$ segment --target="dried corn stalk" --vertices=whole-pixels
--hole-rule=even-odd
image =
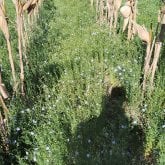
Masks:
[[[120,11],[124,19],[123,27],[123,31],[125,31],[128,26],[128,38],[129,40],[133,38],[134,32],[135,34],[134,29],[133,22],[136,22],[137,9],[137,5],[138,1],[136,0],[127,0],[127,1],[124,6],[123,5],[120,9]]]
[[[107,0],[107,15],[108,23],[110,27],[110,31],[112,29],[114,20],[114,9],[113,0]]]
[[[96,0],[96,21],[100,20],[99,19],[99,14],[98,16],[99,12],[99,0]]]
[[[161,26],[160,32],[157,37],[157,40],[155,44],[154,58],[153,59],[150,70],[151,72],[151,77],[150,84],[151,82],[151,87],[153,87],[154,79],[155,75],[158,62],[160,55],[163,42],[165,38],[165,7],[163,8],[162,8],[160,16],[161,20],[160,18],[160,22],[161,23],[157,22],[162,25]]]
[[[14,86],[16,86],[16,77],[14,64],[13,59],[12,53],[10,40],[10,36],[7,22],[7,18],[5,12],[4,1],[1,1],[0,4],[0,27],[4,35],[7,42],[7,46],[8,50],[9,58],[11,68],[13,80],[14,82]]]
[[[107,0],[106,5],[107,5],[106,9],[107,7],[107,17],[110,28],[110,30],[112,29],[116,29],[117,25],[118,17],[118,12],[120,8],[122,1],[123,0]]]
[[[8,134],[8,128],[7,130],[8,126],[7,128],[8,124],[7,122],[8,118],[8,114],[9,112],[7,108],[3,99],[7,99],[9,97],[6,89],[3,83],[2,84],[1,69],[0,72],[0,103],[2,110],[2,112],[0,109],[0,134],[1,146],[3,147],[3,151],[6,153],[8,152],[9,148],[7,140]]]
[[[36,18],[40,15],[38,15],[39,11],[39,7],[41,4],[41,0],[32,0],[30,5],[28,6],[26,10],[27,10],[28,14],[28,20],[29,24],[33,24],[35,19],[38,19]]]
[[[151,43],[151,38],[150,34],[145,27],[140,25],[133,21],[132,22],[134,30],[134,34],[137,34],[141,40],[145,42],[147,45],[145,59],[144,65],[144,69],[143,73],[144,71],[143,84],[143,91],[144,91],[146,87],[146,83],[149,73],[150,63],[152,52],[151,53],[152,48]]]
[[[8,128],[7,124],[7,120],[5,119],[1,113],[0,114],[0,141],[2,148],[2,149],[4,153],[4,154],[8,154],[9,150],[8,137],[8,129],[6,128]],[[1,95],[0,97],[0,102],[1,100]]]
[[[100,0],[99,3],[99,22],[101,25],[104,21],[105,16],[104,12],[105,8],[105,0]]]
[[[139,38],[147,43],[146,56],[145,55],[144,70],[143,82],[142,84],[143,94],[146,90],[146,86],[149,79],[150,79],[150,86],[153,88],[154,79],[157,66],[158,61],[160,56],[162,46],[165,36],[165,13],[163,9],[160,14],[161,15],[158,20],[158,26],[160,23],[161,27],[159,34],[154,37],[152,41],[151,35],[144,26],[141,26],[133,22],[133,26],[134,26],[135,33],[138,33]],[[152,57],[153,54],[153,59]]]
[[[5,118],[6,116],[7,118],[8,109],[7,109],[5,104],[3,100],[4,99],[10,98],[9,97],[9,95],[6,89],[4,84],[2,82],[1,67],[0,69],[0,103],[4,111]]]
[[[150,34],[145,27],[146,26],[142,26],[133,21],[132,22],[134,29],[135,35],[137,33],[140,39],[148,44],[150,44],[151,40],[150,38]]]
[[[12,0],[15,6],[16,12],[17,31],[18,37],[18,43],[20,66],[20,73],[21,91],[22,95],[24,95],[25,94],[24,89],[24,79],[25,81],[24,75],[24,71],[23,56],[23,52],[26,47],[25,42],[25,36],[26,34],[24,32],[24,13],[27,11],[29,17],[33,16],[36,17],[37,15],[39,5],[41,5],[41,0],[24,0],[23,2],[20,0]],[[26,62],[27,60],[26,53],[24,53],[25,57]]]
[[[125,31],[129,22],[130,16],[132,11],[131,10],[131,6],[127,5],[125,5],[121,7],[120,11],[124,19],[123,28],[123,33]]]
[[[113,28],[115,28],[116,30],[118,18],[118,13],[121,6],[122,0],[114,0],[114,23]]]
[[[5,104],[5,103],[1,95],[0,96],[0,104],[3,110],[3,112],[2,112],[5,119],[7,119],[9,111]]]
[[[21,91],[22,95],[26,94],[24,92],[24,72],[23,57],[23,8],[22,4],[20,0],[12,0],[15,6],[16,12],[16,20],[17,26],[18,42],[19,57],[20,65],[20,75],[21,87]]]
[[[27,42],[29,38],[28,35],[30,29],[31,31],[31,26],[32,26],[35,21],[36,23],[36,21],[39,17],[39,9],[42,3],[42,0],[24,0],[27,2],[22,3],[23,9],[23,17],[25,14],[25,17],[27,12],[27,17],[28,17],[27,22],[25,18],[24,20],[24,35],[23,39],[24,37],[26,42]],[[28,63],[28,59],[27,61],[26,53],[25,54],[25,58],[27,65]],[[26,44],[24,48],[25,50],[26,48]],[[26,52],[26,50],[24,51]]]
[[[105,21],[109,24],[110,28],[111,29],[109,30],[114,29],[117,27],[118,13],[118,11],[121,5],[122,0],[97,0],[96,3],[96,11],[97,15],[99,12],[99,16],[95,16],[99,19],[99,23],[101,24]]]
[[[94,4],[94,0],[90,0],[91,5],[93,8]]]
[[[154,78],[155,76],[157,66],[161,51],[162,46],[165,36],[165,13],[163,9],[162,9],[160,13],[160,17],[158,17],[158,28],[160,24],[161,26],[161,28],[159,33],[154,37],[150,51],[150,53],[146,61],[147,61],[144,66],[144,72],[143,85],[143,89],[144,93],[146,89],[147,80],[150,79],[150,87],[153,89]],[[153,53],[153,58],[151,58],[152,56]],[[154,49],[154,54],[153,52]]]

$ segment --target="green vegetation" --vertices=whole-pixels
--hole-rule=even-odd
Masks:
[[[155,83],[155,89],[153,93],[148,90],[145,100],[141,99],[141,90],[140,81],[145,51],[145,46],[137,39],[133,41],[127,41],[125,36],[119,32],[118,34],[110,34],[108,27],[104,25],[100,27],[96,22],[94,10],[90,8],[90,4],[88,0],[53,0],[49,1],[45,1],[41,10],[39,19],[34,29],[31,29],[31,36],[27,46],[27,52],[29,63],[26,67],[26,97],[24,98],[18,95],[11,99],[7,104],[10,111],[9,128],[9,144],[10,148],[9,153],[5,154],[0,147],[0,164],[14,164],[63,165],[67,164],[86,165],[119,165],[158,164],[163,165],[165,162],[164,124],[165,102],[165,92],[164,88],[165,84],[164,69],[165,63],[163,51],[158,68]],[[153,0],[146,0],[139,3],[139,23],[145,24],[149,27],[151,22],[156,26],[158,3]],[[10,79],[11,77],[9,63],[6,57],[7,51],[5,45],[5,41],[3,38],[0,50],[4,81],[8,89],[11,89]],[[11,23],[12,42],[14,49],[14,55],[18,52],[16,44],[17,40],[14,24]],[[9,7],[9,20],[14,22],[14,8],[8,0]],[[109,91],[112,87],[111,96]]]

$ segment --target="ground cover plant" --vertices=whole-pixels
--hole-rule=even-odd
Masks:
[[[80,1],[80,0],[54,0],[50,1],[44,1],[40,11],[40,16],[34,27],[30,29],[31,34],[28,40],[26,50],[28,57],[28,65],[25,65],[25,90],[26,96],[15,95],[6,102],[9,112],[7,143],[9,148],[6,152],[1,144],[0,153],[0,164],[17,164],[60,165],[67,164],[88,165],[129,164],[165,164],[164,136],[165,90],[164,65],[164,44],[162,51],[156,74],[154,91],[148,90],[144,98],[142,98],[141,85],[142,70],[146,48],[141,41],[136,36],[134,41],[128,41],[126,36],[122,31],[122,22],[120,16],[118,21],[121,26],[117,25],[117,33],[111,33],[108,25],[103,23],[100,27],[96,20],[96,11],[91,5],[89,0]],[[148,29],[151,23],[156,24],[157,20],[157,13],[159,6],[159,2],[145,0],[138,3],[139,7],[138,12],[139,16],[137,18],[140,24],[145,24]],[[2,33],[1,34],[1,54],[2,76],[8,90],[12,92],[12,85],[9,62],[6,57],[7,51],[5,45],[6,44]],[[15,18],[15,12],[13,3],[7,0],[7,8],[9,12],[9,21],[12,22],[9,27],[11,35],[11,43],[14,54],[18,54],[16,31],[14,22]],[[18,68],[19,63],[15,62],[16,68]]]

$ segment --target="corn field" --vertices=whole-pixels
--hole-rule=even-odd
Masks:
[[[146,43],[146,54],[145,58],[143,74],[144,74],[142,86],[142,90],[145,91],[146,89],[147,82],[149,81],[149,87],[153,89],[154,83],[154,79],[157,66],[160,55],[162,44],[164,40],[165,30],[164,26],[165,22],[164,4],[162,4],[162,6],[158,12],[158,16],[154,16],[158,18],[157,23],[156,27],[157,27],[155,32],[152,31],[152,29],[146,29],[145,25],[139,25],[136,21],[138,4],[138,0],[127,0],[123,6],[120,4],[122,4],[122,0],[115,0],[117,1],[111,0],[97,0],[95,5],[96,7],[97,18],[99,23],[101,24],[105,22],[109,25],[111,31],[116,30],[118,21],[118,16],[120,11],[122,18],[123,16],[123,26],[122,30],[123,32],[127,31],[127,34],[128,40],[132,40],[135,35],[139,35],[138,36],[142,41]],[[91,0],[91,5],[94,6],[94,2],[95,1]]]
[[[8,121],[9,111],[6,105],[5,104],[5,100],[7,100],[11,95],[16,95],[20,92],[23,97],[25,95],[24,88],[24,80],[25,82],[24,73],[24,65],[28,64],[26,63],[28,59],[26,52],[26,45],[28,41],[28,35],[27,31],[33,26],[35,20],[36,22],[39,17],[39,8],[41,4],[41,0],[26,0],[28,1],[14,0],[12,1],[15,7],[16,17],[16,26],[18,38],[18,42],[19,62],[20,72],[16,74],[12,50],[11,41],[11,35],[9,29],[9,25],[7,13],[6,8],[5,0],[1,0],[0,3],[0,28],[5,38],[7,45],[9,64],[10,62],[12,79],[13,94],[12,93],[8,93],[4,83],[3,82],[3,78],[0,70],[0,99],[2,110],[0,113],[0,120],[1,126],[0,133],[1,141],[1,145],[4,151],[4,152],[8,153],[9,147],[7,143],[8,135]],[[18,78],[17,76],[19,73],[20,77]]]
[[[101,165],[108,164],[147,164],[165,164],[164,122],[165,106],[164,52],[165,28],[165,4],[163,0],[158,1],[118,0],[87,0],[83,1],[77,0],[65,1],[55,0],[50,1],[36,0],[0,0],[0,52],[1,56],[0,65],[0,164],[27,164],[46,165],[97,164]]]

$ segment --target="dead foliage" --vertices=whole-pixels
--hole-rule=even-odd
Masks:
[[[154,86],[154,81],[157,67],[161,52],[162,45],[164,41],[165,35],[165,6],[162,7],[159,12],[157,30],[154,36],[152,38],[152,29],[147,30],[145,26],[144,25],[140,25],[136,22],[137,12],[137,8],[138,0],[126,0],[125,4],[121,7],[122,1],[123,0],[96,0],[96,11],[97,15],[96,17],[99,23],[101,24],[105,22],[107,22],[110,28],[110,30],[116,29],[118,21],[118,13],[120,9],[121,16],[123,17],[123,29],[122,27],[123,32],[127,31],[127,38],[130,40],[134,38],[134,35],[138,35],[139,38],[145,43],[146,43],[146,51],[143,70],[143,74],[142,93],[144,94],[146,90],[147,86],[149,86],[152,90]],[[91,1],[91,5],[93,6],[95,1],[91,0]]]
[[[96,11],[98,14],[97,18],[100,24],[105,23],[103,22],[107,22],[110,28],[110,30],[115,29],[116,29],[117,25],[118,17],[118,12],[120,8],[122,1],[123,0],[97,0],[96,3]]]
[[[4,153],[8,153],[9,148],[8,143],[8,116],[9,112],[8,109],[5,104],[4,100],[8,99],[9,96],[4,84],[2,83],[1,68],[0,70],[0,107],[1,105],[0,110],[0,140],[2,149]]]
[[[9,29],[8,26],[6,13],[5,8],[4,0],[0,2],[0,28],[4,35],[7,43],[7,46],[9,58],[11,68],[13,80],[14,82],[14,87],[16,84],[16,76],[14,63],[13,58],[11,46],[10,39]]]

